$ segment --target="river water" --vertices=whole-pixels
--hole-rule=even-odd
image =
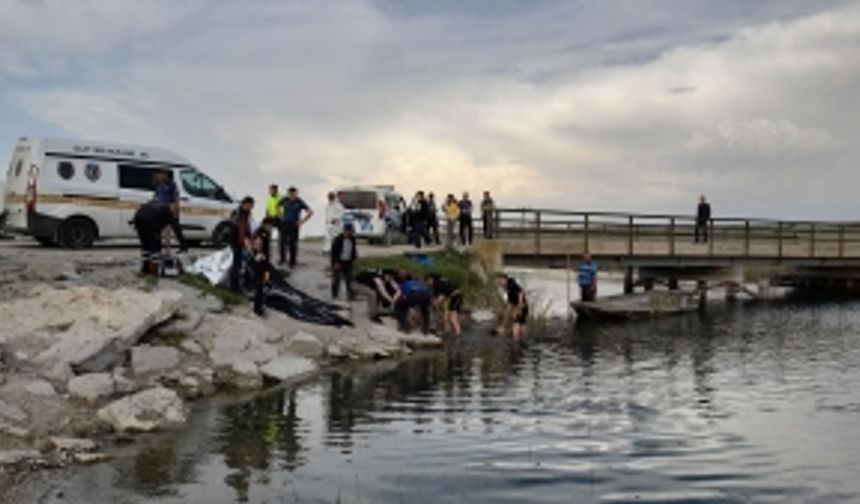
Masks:
[[[303,385],[225,403],[201,403],[186,430],[143,442],[139,451],[109,463],[78,469],[54,481],[45,502],[196,503],[258,502],[419,503],[573,503],[860,502],[860,302],[782,302],[756,305],[711,306],[707,312],[654,322],[606,325],[559,326],[519,347],[483,334],[469,334],[443,352],[431,353],[396,363],[384,363],[331,372]]]

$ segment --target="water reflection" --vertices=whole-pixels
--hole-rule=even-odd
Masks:
[[[749,307],[741,305],[680,318],[632,324],[578,326],[575,331],[562,327],[547,337],[520,345],[475,334],[441,352],[396,362],[335,371],[297,389],[273,391],[236,404],[201,410],[187,431],[147,448],[129,460],[83,469],[61,485],[66,495],[83,501],[162,502],[848,502],[859,498],[856,422],[860,413],[860,393],[854,385],[860,377],[860,318],[853,303],[804,304],[789,303]]]

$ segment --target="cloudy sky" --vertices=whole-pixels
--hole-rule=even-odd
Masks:
[[[589,209],[688,212],[703,191],[714,201],[715,214],[860,219],[860,97],[860,1],[799,0],[425,0],[288,1],[280,0],[0,0],[0,149],[10,154],[16,138],[24,134],[69,136],[166,147],[185,155],[234,192],[263,195],[269,181],[298,185],[318,208],[327,188],[348,183],[393,183],[406,192],[425,187],[440,193],[493,189],[500,204]]]

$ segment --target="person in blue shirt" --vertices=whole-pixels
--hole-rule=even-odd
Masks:
[[[171,174],[168,170],[160,170],[156,172],[154,180],[154,193],[153,200],[159,204],[168,207],[170,210],[172,218],[168,224],[180,245],[180,251],[186,251],[187,247],[181,228],[179,220],[179,212],[180,208],[179,203],[180,199],[178,187],[172,179]]]
[[[395,305],[395,314],[401,331],[408,332],[409,328],[409,313],[414,307],[419,311],[421,318],[422,333],[429,334],[430,314],[430,307],[432,300],[432,295],[430,289],[423,283],[419,280],[413,278],[405,269],[401,269],[398,274],[398,278],[401,296]]]
[[[581,300],[585,302],[595,301],[597,296],[597,287],[598,265],[592,261],[591,253],[584,253],[583,261],[578,267],[577,278],[581,293]]]
[[[313,210],[299,197],[298,191],[294,186],[288,189],[287,197],[283,198],[280,203],[283,208],[283,223],[279,248],[280,254],[280,263],[285,264],[285,249],[288,244],[289,250],[289,266],[293,269],[296,265],[298,254],[299,230],[314,214]]]
[[[472,214],[473,210],[473,205],[468,192],[464,192],[463,197],[459,202],[459,225],[460,239],[463,246],[471,246],[473,239],[473,218]]]

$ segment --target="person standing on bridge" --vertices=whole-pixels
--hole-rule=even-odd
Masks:
[[[486,239],[491,239],[493,234],[492,231],[492,224],[493,214],[495,210],[495,204],[490,192],[487,189],[483,194],[483,199],[481,203],[482,224],[483,230],[483,237]]]
[[[705,195],[701,195],[699,201],[697,212],[694,236],[694,242],[699,243],[700,232],[704,243],[708,243],[708,229],[711,218],[711,208],[706,199]]]
[[[583,257],[583,262],[578,266],[577,279],[581,294],[581,301],[586,302],[595,301],[597,296],[597,284],[598,268],[597,264],[593,261],[590,253],[586,252]]]
[[[463,246],[467,247],[471,245],[473,240],[473,219],[472,215],[473,209],[473,205],[468,192],[464,192],[462,198],[459,203],[460,235],[460,240]]]

